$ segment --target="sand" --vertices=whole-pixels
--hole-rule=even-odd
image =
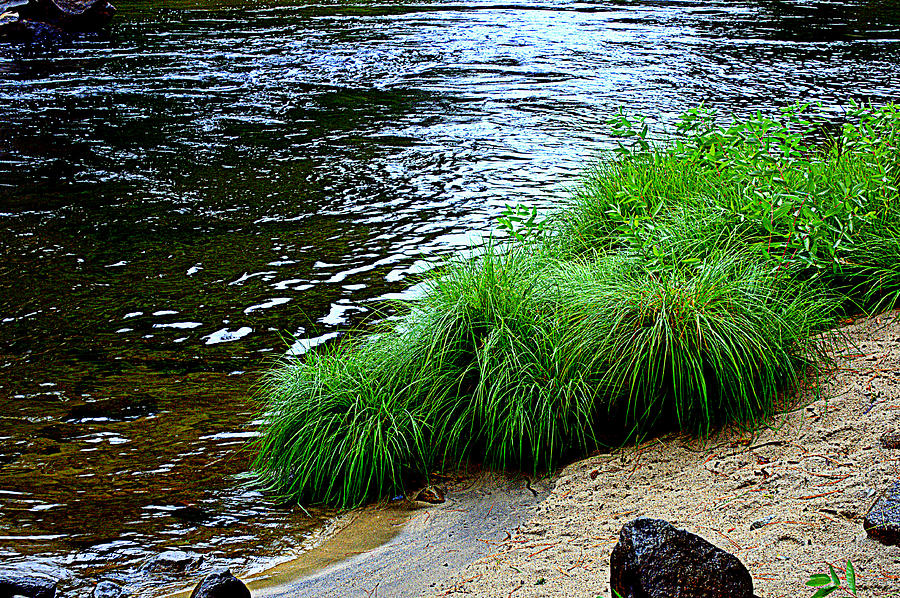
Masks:
[[[426,595],[454,573],[486,554],[485,550],[498,540],[502,540],[536,514],[536,508],[549,493],[549,484],[539,482],[532,483],[521,474],[511,475],[487,471],[474,471],[442,480],[441,484],[449,492],[443,504],[429,504],[416,501],[398,501],[348,512],[321,534],[324,541],[295,558],[254,577],[245,577],[254,598],[330,598],[335,597],[402,598]]]
[[[752,432],[730,429],[704,441],[673,434],[606,455],[598,455],[570,465],[548,481],[552,488],[547,498],[535,505],[524,523],[482,541],[477,558],[432,587],[422,587],[421,595],[457,595],[520,598],[532,596],[609,597],[609,556],[622,524],[637,516],[663,518],[704,538],[739,557],[750,571],[759,597],[810,597],[814,591],[804,585],[811,574],[827,571],[829,562],[842,569],[848,558],[856,567],[859,598],[900,596],[900,547],[883,546],[869,539],[861,526],[864,516],[882,491],[900,476],[900,451],[881,448],[880,437],[886,432],[900,429],[900,315],[893,313],[856,321],[840,329],[848,342],[835,348],[836,367],[823,381],[819,398],[807,392],[796,409],[776,417],[769,428]]]

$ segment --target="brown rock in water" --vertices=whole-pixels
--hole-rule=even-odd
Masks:
[[[611,554],[611,589],[614,597],[616,593],[625,598],[753,598],[752,579],[747,569],[735,556],[720,549],[699,536],[676,528],[666,521],[640,517],[626,524],[620,532],[619,539]]]
[[[865,517],[863,526],[868,536],[874,540],[886,545],[900,545],[900,481],[896,481],[878,499]]]
[[[207,576],[196,586],[189,598],[252,598],[248,588],[227,569],[223,569],[214,572]]]
[[[171,550],[156,555],[144,563],[141,568],[142,572],[157,573],[177,573],[186,571],[190,569],[198,567],[202,563],[204,559],[203,555],[193,552]]]

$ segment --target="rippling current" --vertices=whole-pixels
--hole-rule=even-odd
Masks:
[[[141,596],[160,595],[185,580],[140,566],[165,549],[183,549],[205,554],[204,568],[218,563],[246,573],[297,551],[333,514],[280,506],[243,484],[254,433],[254,386],[271,360],[318,345],[369,319],[443,257],[480,242],[506,203],[559,206],[582,169],[610,145],[606,121],[620,106],[664,124],[701,101],[726,113],[768,112],[795,102],[819,102],[836,121],[851,98],[879,103],[900,98],[900,9],[894,1],[685,1],[389,3],[242,2],[233,0],[120,0],[110,35],[42,49],[0,43],[0,563],[63,575],[63,595],[84,595],[100,577],[126,581]]]

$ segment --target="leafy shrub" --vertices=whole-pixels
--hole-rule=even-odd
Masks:
[[[557,236],[564,251],[578,252],[626,248],[654,258],[659,231],[666,230],[672,212],[691,211],[702,222],[708,215],[715,224],[707,229],[728,225],[744,243],[759,248],[777,265],[805,278],[834,270],[845,261],[858,233],[869,225],[886,217],[896,219],[900,173],[900,112],[896,106],[877,108],[855,106],[849,111],[840,136],[822,147],[808,145],[816,127],[806,117],[807,107],[784,108],[780,120],[759,115],[719,127],[712,112],[697,108],[686,113],[677,127],[677,134],[670,144],[654,149],[641,137],[635,146],[620,145],[620,160],[603,163],[588,175],[571,209],[560,216]],[[625,135],[646,135],[645,128],[620,124],[618,128]]]

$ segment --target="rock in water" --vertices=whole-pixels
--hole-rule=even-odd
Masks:
[[[896,481],[892,486],[888,488],[874,504],[864,519],[864,528],[869,537],[883,544],[890,545],[900,545],[900,481]]]
[[[207,576],[196,586],[189,598],[252,598],[248,588],[227,569],[223,569],[214,572]]]
[[[141,568],[142,571],[153,573],[179,573],[200,565],[203,561],[204,557],[198,553],[181,551],[167,551],[154,556],[147,561]]]
[[[98,31],[107,25],[113,17],[116,11],[115,7],[106,0],[29,0],[28,5],[19,12],[23,17],[56,25],[66,31],[79,32]]]
[[[92,597],[95,598],[128,598],[128,594],[124,591],[122,587],[115,583],[108,580],[104,580],[99,582],[94,589]]]
[[[57,581],[54,579],[30,575],[20,575],[14,571],[0,572],[0,597],[22,596],[28,598],[55,598],[56,592]]]
[[[68,33],[97,32],[106,27],[116,12],[115,7],[106,0],[29,0],[18,4],[5,3],[0,18],[0,38],[20,39],[29,41],[58,38]]]
[[[753,598],[752,578],[744,565],[733,555],[718,548],[701,537],[675,527],[663,520],[640,517],[626,524],[620,532],[619,539],[611,554],[611,587],[614,597],[617,593],[624,598]]]

